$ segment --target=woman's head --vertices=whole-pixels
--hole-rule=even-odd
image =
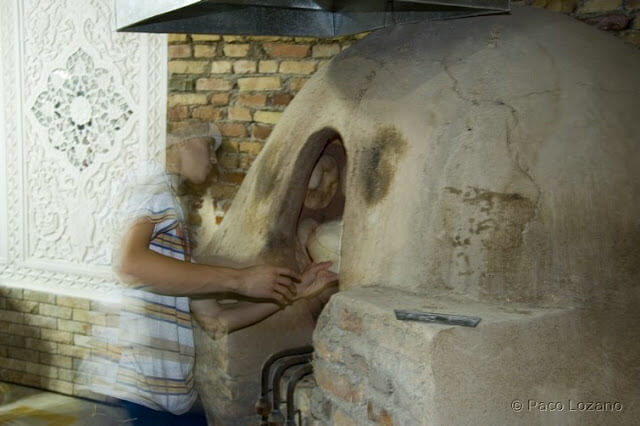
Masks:
[[[174,132],[170,133],[167,137],[167,170],[180,175],[191,183],[198,184],[205,182],[213,164],[216,163],[215,151],[219,146],[221,142],[221,136],[215,124],[198,122],[189,125]]]

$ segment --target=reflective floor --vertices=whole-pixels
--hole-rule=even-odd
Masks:
[[[129,424],[126,417],[126,412],[119,408],[82,399],[26,387],[0,382],[0,425],[23,426],[52,426],[85,425],[90,426],[125,425]]]

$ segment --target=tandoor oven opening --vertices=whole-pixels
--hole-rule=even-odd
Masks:
[[[298,217],[296,229],[298,241],[302,250],[300,254],[304,259],[304,263],[330,261],[334,262],[330,270],[339,272],[340,262],[340,245],[342,230],[342,219],[345,203],[345,177],[346,155],[342,140],[338,134],[332,133],[328,137],[322,150],[315,161],[307,186],[306,194]]]

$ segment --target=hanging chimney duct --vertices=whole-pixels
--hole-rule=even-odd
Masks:
[[[374,30],[396,24],[484,15],[510,12],[510,0],[292,0],[115,0],[117,30],[127,32],[172,33],[208,33],[212,34],[334,37]]]

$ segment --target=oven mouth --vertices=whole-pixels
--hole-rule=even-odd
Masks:
[[[305,193],[300,204],[295,227],[296,243],[296,255],[299,265],[303,266],[313,262],[332,261],[331,271],[338,273],[340,264],[340,253],[342,229],[342,219],[345,205],[346,173],[347,156],[342,139],[338,132],[326,130],[314,133],[307,143],[315,143],[317,148],[306,162],[308,166],[304,188]],[[322,135],[321,140],[312,141],[318,134]]]

